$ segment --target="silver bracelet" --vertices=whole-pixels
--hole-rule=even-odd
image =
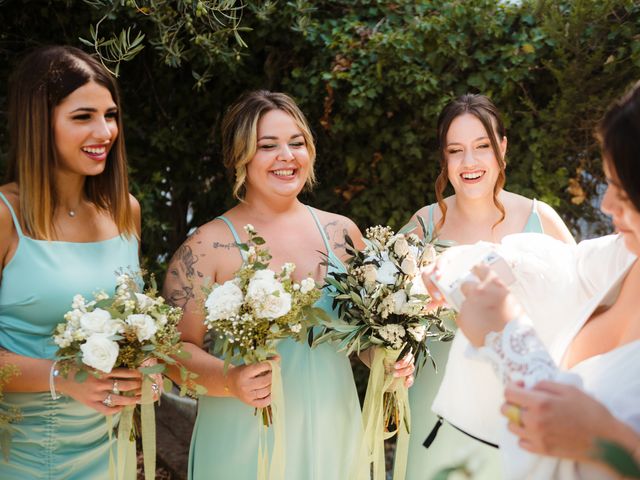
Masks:
[[[58,395],[55,389],[55,378],[59,376],[60,372],[57,368],[57,361],[54,361],[50,368],[49,377],[49,385],[51,397],[54,400],[60,399],[61,395]]]

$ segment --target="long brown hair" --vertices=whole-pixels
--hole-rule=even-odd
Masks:
[[[282,110],[294,119],[304,138],[310,161],[310,171],[305,186],[310,189],[315,183],[314,165],[316,154],[315,146],[312,134],[306,118],[293,99],[286,94],[264,90],[256,90],[244,94],[227,110],[222,123],[222,146],[223,160],[229,176],[234,182],[233,195],[240,200],[244,198],[247,166],[257,151],[257,125],[262,116],[273,110]]]
[[[137,233],[130,205],[120,97],[115,80],[97,60],[77,48],[66,46],[46,46],[34,50],[23,59],[11,77],[9,92],[9,120],[10,144],[7,180],[18,184],[20,209],[25,231],[31,238],[51,240],[55,238],[54,213],[59,201],[55,183],[55,172],[59,164],[52,121],[54,108],[75,90],[90,82],[94,82],[108,89],[117,107],[117,120],[119,133],[109,153],[104,171],[99,175],[85,177],[84,194],[98,209],[109,213],[121,234],[129,236]]]
[[[437,132],[439,145],[440,166],[441,170],[435,182],[435,189],[437,202],[442,213],[442,217],[436,227],[437,231],[444,225],[447,209],[443,194],[448,184],[448,176],[447,161],[445,151],[447,134],[453,120],[462,114],[472,114],[482,123],[490,140],[491,146],[497,160],[499,171],[497,179],[493,189],[493,202],[502,215],[493,227],[503,221],[505,217],[505,209],[497,196],[504,186],[506,177],[505,173],[506,163],[501,153],[498,139],[504,138],[506,133],[502,119],[498,110],[489,98],[483,95],[475,94],[465,94],[453,100],[444,107],[439,116],[437,126]]]

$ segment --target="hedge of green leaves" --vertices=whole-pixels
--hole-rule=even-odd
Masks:
[[[205,20],[215,13],[204,8],[214,2],[177,0],[161,11],[154,1],[93,1],[97,9],[81,1],[0,0],[0,105],[5,105],[7,73],[25,48],[42,43],[66,43],[82,46],[77,37],[90,38],[89,27],[102,17],[107,6],[113,9],[101,26],[102,32],[118,32],[124,26],[145,34],[143,52],[120,66],[133,189],[143,206],[143,252],[152,270],[160,270],[191,228],[214,217],[233,204],[219,155],[219,124],[225,107],[245,90],[263,87],[292,93],[310,119],[318,142],[318,187],[306,199],[310,204],[351,216],[362,228],[375,223],[402,225],[416,209],[434,200],[433,184],[438,171],[435,125],[438,112],[449,99],[466,92],[487,93],[504,113],[509,139],[507,189],[546,201],[556,208],[576,233],[600,234],[609,227],[596,208],[603,179],[593,128],[606,106],[640,76],[640,4],[629,0],[571,0],[510,3],[492,0],[425,1],[337,0],[245,2],[239,30],[213,33]],[[165,43],[167,22],[183,21],[182,35],[172,44]],[[6,131],[0,139],[0,162],[6,157]],[[192,31],[187,30],[185,15],[190,18]],[[247,47],[236,41],[239,33]]]

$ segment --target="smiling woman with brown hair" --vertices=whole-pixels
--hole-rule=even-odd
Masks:
[[[25,57],[13,75],[10,88],[9,125],[11,143],[7,184],[0,186],[0,332],[1,364],[15,364],[21,372],[7,384],[1,408],[20,408],[23,419],[15,425],[10,461],[0,463],[0,477],[4,480],[32,478],[69,479],[108,479],[110,442],[104,415],[116,415],[124,406],[136,403],[141,383],[139,372],[120,368],[107,375],[90,376],[83,383],[57,376],[55,357],[56,347],[51,337],[77,293],[89,298],[94,291],[114,292],[117,270],[138,270],[138,245],[140,233],[140,216],[138,202],[129,195],[120,102],[115,81],[95,59],[75,47],[52,46],[36,49]]]

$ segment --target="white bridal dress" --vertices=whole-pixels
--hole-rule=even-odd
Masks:
[[[614,235],[582,242],[575,247],[537,234],[519,234],[506,237],[496,249],[509,263],[517,279],[512,289],[528,314],[510,323],[501,333],[489,333],[484,346],[478,352],[465,339],[459,343],[456,369],[449,364],[433,409],[454,425],[478,437],[495,441],[500,447],[504,478],[508,480],[590,480],[615,478],[612,473],[593,465],[528,453],[517,446],[517,438],[507,430],[506,419],[500,416],[499,409],[503,402],[502,383],[520,380],[530,387],[541,380],[546,379],[577,385],[608,408],[616,417],[640,432],[640,339],[607,352],[584,360],[567,371],[561,370],[558,366],[576,335],[598,307],[612,305],[617,297],[623,280],[637,258],[626,249],[622,238]]]

